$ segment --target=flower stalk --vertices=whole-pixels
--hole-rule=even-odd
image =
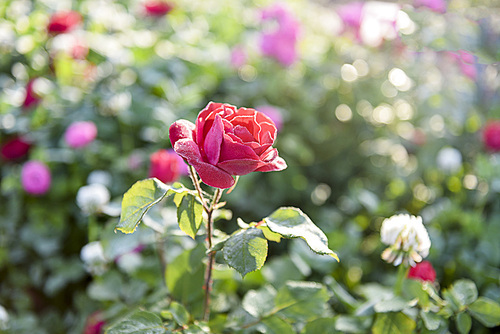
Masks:
[[[398,271],[395,284],[394,287],[394,293],[396,296],[400,296],[401,294],[404,280],[407,276],[409,269],[409,267],[404,264],[400,264],[398,268]]]

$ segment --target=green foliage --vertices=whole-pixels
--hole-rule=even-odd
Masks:
[[[475,301],[469,305],[468,310],[472,316],[484,325],[488,327],[494,327],[500,325],[500,304],[488,298],[484,297],[480,297]]]
[[[415,329],[416,325],[415,321],[413,320],[405,314],[400,312],[393,312],[391,313],[383,313],[377,314],[372,330],[374,334],[387,334],[391,333],[396,334],[411,333]]]
[[[144,311],[136,311],[121,321],[107,329],[105,333],[108,334],[142,334],[146,333],[155,334],[161,334],[168,333],[163,325],[160,317],[153,313]]]
[[[177,206],[177,218],[180,229],[189,236],[194,239],[198,230],[203,222],[203,208],[195,196],[186,192],[175,195],[174,200]]]
[[[251,228],[239,231],[229,237],[224,244],[223,252],[224,258],[228,265],[234,268],[243,276],[253,271],[258,270],[262,267],[267,257],[268,245],[261,230],[254,228]]]

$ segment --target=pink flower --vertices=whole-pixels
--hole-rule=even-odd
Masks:
[[[250,108],[240,108],[227,104],[210,102],[199,114],[196,121],[196,125],[186,120],[178,120],[170,126],[169,137],[176,153],[185,159],[190,165],[194,167],[203,182],[213,187],[220,188],[230,188],[235,182],[232,176],[237,175],[243,175],[256,171],[262,172],[283,170],[287,167],[286,162],[278,155],[278,151],[272,147],[276,137],[277,130],[271,119],[260,112]]]
[[[176,153],[175,152],[173,149],[168,149],[167,152],[174,155],[179,162],[179,167],[180,175],[189,175],[189,167],[185,162],[183,158]]]
[[[262,13],[262,17],[264,21],[275,20],[278,26],[274,31],[263,33],[261,36],[260,42],[261,52],[266,56],[272,57],[285,66],[289,66],[295,62],[297,58],[296,44],[298,39],[299,25],[298,21],[282,6],[276,3],[274,6],[265,9]]]
[[[30,148],[31,144],[20,137],[16,137],[3,144],[1,148],[0,153],[3,159],[8,160],[16,160],[26,155]]]
[[[70,31],[74,29],[78,25],[82,22],[82,17],[79,12],[73,11],[61,11],[53,14],[49,22],[47,29],[49,33],[56,34],[65,33]]]
[[[149,0],[144,3],[144,9],[147,15],[153,16],[157,16],[156,17],[165,15],[173,9],[172,5],[164,1],[160,0]]]
[[[25,163],[22,168],[21,175],[21,182],[24,189],[27,192],[34,195],[40,195],[45,193],[49,190],[51,183],[51,176],[50,171],[47,166],[43,163],[39,161],[32,160]]]
[[[268,105],[263,105],[265,106],[261,106],[257,107],[258,110],[263,113],[271,119],[279,132],[282,127],[283,123],[283,117],[280,111],[276,108],[272,106]]]
[[[150,166],[149,177],[155,177],[161,181],[165,183],[171,183],[179,179],[181,168],[180,162],[175,152],[172,153],[164,149],[160,149],[154,153],[150,157]]]
[[[89,121],[81,121],[72,123],[66,130],[64,137],[67,144],[72,148],[81,148],[86,146],[92,142],[96,138],[97,134],[97,127],[93,122]]]
[[[23,103],[23,108],[30,108],[36,105],[40,100],[40,96],[37,95],[34,90],[34,85],[36,78],[32,79],[27,83],[26,88],[26,92],[25,99]]]
[[[238,68],[245,64],[247,61],[247,56],[245,51],[242,47],[238,46],[232,50],[231,57],[231,64],[234,68]]]
[[[500,150],[500,120],[495,120],[487,123],[483,131],[483,141],[487,149],[494,152],[499,152]]]
[[[364,3],[362,2],[351,2],[340,7],[337,12],[344,24],[344,30],[350,30],[354,31],[357,39],[360,40],[360,30],[362,22],[363,7]]]
[[[446,53],[458,64],[461,71],[465,76],[474,81],[477,77],[476,57],[468,52],[463,50],[459,50],[455,52],[450,51]]]
[[[412,5],[416,8],[422,7],[426,7],[435,12],[440,13],[445,13],[447,8],[445,0],[414,0]]]
[[[102,334],[104,331],[105,322],[102,315],[100,311],[97,311],[90,315],[87,320],[83,333],[84,334]]]
[[[413,267],[411,267],[408,273],[408,278],[418,280],[433,282],[435,282],[436,277],[436,273],[432,265],[429,261],[423,261],[419,263],[418,263]]]

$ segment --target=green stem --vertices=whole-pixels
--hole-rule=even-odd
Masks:
[[[394,287],[394,294],[397,296],[401,295],[403,283],[408,273],[409,269],[409,267],[403,264],[399,264],[398,271],[396,281]]]

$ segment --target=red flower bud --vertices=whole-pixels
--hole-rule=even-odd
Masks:
[[[79,12],[73,11],[63,11],[54,13],[50,19],[49,23],[47,27],[48,32],[53,34],[57,34],[69,32],[82,22],[82,17]]]
[[[423,261],[419,263],[417,263],[415,267],[411,267],[408,273],[408,278],[412,279],[425,281],[434,282],[436,278],[436,273],[432,265],[429,261]]]
[[[500,120],[496,120],[494,121],[490,121],[485,127],[483,133],[483,139],[484,143],[488,150],[495,152],[496,152],[500,151]]]
[[[8,160],[16,160],[26,155],[29,150],[31,145],[20,137],[17,137],[10,140],[3,144],[1,148],[0,153],[3,159]]]
[[[144,3],[144,8],[146,12],[147,15],[154,16],[162,16],[166,14],[172,10],[173,6],[168,3],[164,1],[158,0],[150,0]]]

